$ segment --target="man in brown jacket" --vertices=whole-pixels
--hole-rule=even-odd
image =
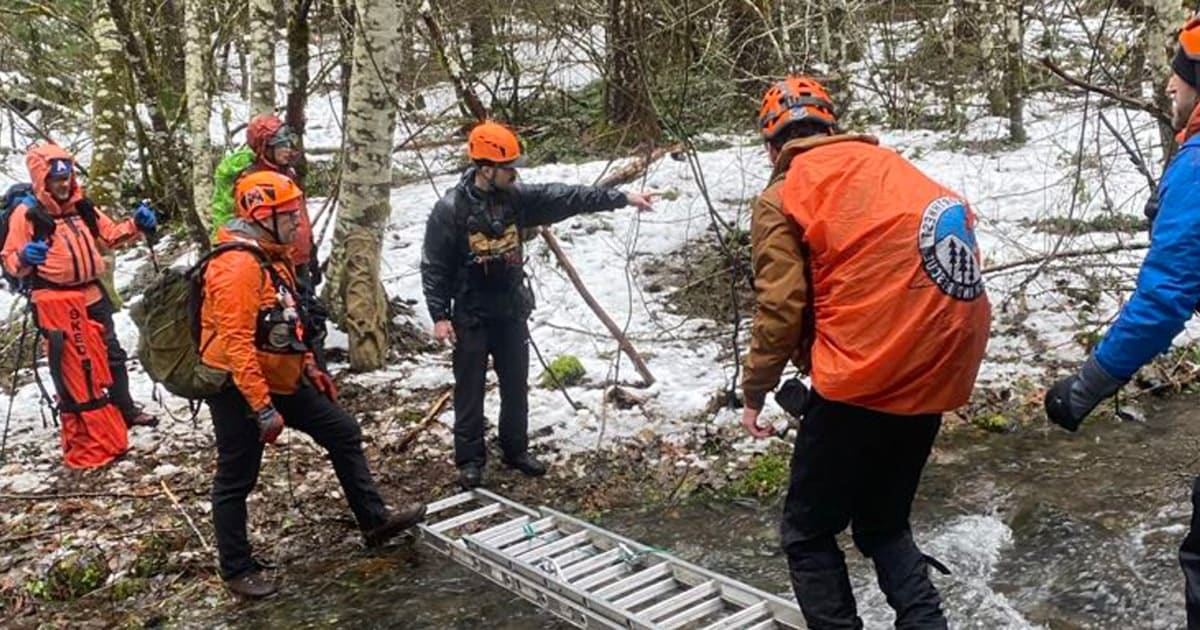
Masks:
[[[927,567],[945,568],[924,554],[913,541],[909,518],[920,476],[940,426],[942,413],[967,403],[988,337],[990,315],[968,203],[869,136],[839,133],[828,93],[808,77],[789,77],[768,89],[758,120],[774,168],[770,184],[753,205],[751,237],[757,304],[749,353],[745,361],[743,426],[755,437],[768,437],[774,430],[757,424],[767,394],[775,388],[789,360],[811,375],[813,388],[802,408],[788,410],[804,416],[795,444],[781,533],[794,591],[810,629],[862,628],[837,535],[850,525],[855,546],[875,564],[878,584],[896,613],[896,628],[944,629],[947,623]]]

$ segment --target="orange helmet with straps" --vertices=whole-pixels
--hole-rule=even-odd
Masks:
[[[471,130],[468,140],[468,155],[471,160],[503,166],[517,166],[523,163],[521,145],[515,133],[505,126],[492,121],[484,121]]]
[[[278,213],[299,212],[303,203],[303,194],[301,190],[291,178],[275,171],[265,170],[251,173],[238,180],[235,189],[235,206],[237,215],[242,218],[253,220],[260,220],[269,218]]]
[[[836,127],[837,119],[831,99],[823,86],[814,79],[803,76],[789,76],[771,86],[764,95],[758,116],[757,125],[764,139],[769,140],[791,123],[808,120],[830,128]]]

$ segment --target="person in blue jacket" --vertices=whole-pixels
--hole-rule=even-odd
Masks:
[[[1056,383],[1046,394],[1045,409],[1050,420],[1071,431],[1076,431],[1088,414],[1102,401],[1117,392],[1141,367],[1166,350],[1183,329],[1200,300],[1200,112],[1200,18],[1192,18],[1181,31],[1167,91],[1173,100],[1172,121],[1179,134],[1180,148],[1167,167],[1157,190],[1158,208],[1152,223],[1150,247],[1140,270],[1134,294],[1092,354],[1075,374]],[[1192,491],[1193,508],[1190,531],[1181,545],[1179,556],[1186,582],[1185,596],[1189,629],[1200,629],[1200,477],[1195,478]]]

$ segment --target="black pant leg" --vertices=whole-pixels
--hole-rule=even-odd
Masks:
[[[489,323],[488,343],[500,387],[501,407],[499,417],[499,441],[505,458],[512,459],[524,454],[528,447],[528,383],[529,361],[528,328],[525,320],[512,320],[504,319]]]
[[[271,398],[277,411],[282,414],[286,425],[310,435],[328,454],[344,493],[361,529],[368,530],[381,525],[386,517],[386,509],[373,479],[363,450],[361,429],[353,417],[314,388],[304,384],[296,393],[289,395],[272,394]]]
[[[484,439],[484,400],[488,351],[488,329],[481,324],[469,325],[456,322],[454,326],[456,341],[452,356],[455,381],[454,388],[454,403],[455,419],[454,434],[455,464],[459,467],[472,463],[482,466],[486,463],[486,449]]]
[[[826,400],[813,390],[806,415],[798,431],[791,462],[789,487],[785,500],[781,536],[784,551],[835,536],[850,523],[851,498],[856,491],[860,468],[857,464],[857,435],[851,419],[847,418],[842,406]]]
[[[1192,511],[1190,530],[1181,545],[1179,552],[1179,561],[1184,574],[1185,582],[1185,601],[1187,616],[1187,629],[1192,630],[1200,630],[1200,476],[1194,480],[1191,497]]]
[[[128,358],[127,354],[120,344],[116,334],[113,320],[114,308],[106,294],[96,303],[87,308],[88,318],[103,325],[106,348],[107,360],[112,376],[113,383],[108,389],[111,400],[126,418],[132,417],[138,411],[130,393],[126,363]]]
[[[858,413],[864,425],[862,466],[864,473],[863,485],[852,507],[853,536],[857,547],[869,558],[876,541],[887,541],[910,529],[911,510],[924,468],[941,425],[941,415],[900,416],[860,409]]]
[[[259,441],[257,425],[247,402],[236,388],[231,387],[206,401],[210,409],[214,425],[218,455],[212,491],[212,514],[218,551],[220,572],[224,579],[231,579],[249,572],[255,568],[247,535],[247,519],[246,498],[256,485],[260,467],[263,447]]]

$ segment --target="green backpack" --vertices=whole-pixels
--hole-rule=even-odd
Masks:
[[[136,355],[148,376],[174,395],[193,400],[203,399],[218,394],[231,379],[228,372],[206,366],[202,363],[199,349],[200,329],[200,314],[203,301],[203,278],[208,262],[217,255],[232,250],[246,251],[254,254],[262,267],[277,283],[275,271],[263,252],[251,243],[231,242],[216,246],[189,269],[166,268],[145,291],[142,300],[130,307],[130,316],[140,332]]]
[[[211,214],[212,237],[215,238],[218,229],[234,217],[233,198],[236,181],[246,169],[253,165],[256,159],[253,150],[247,147],[242,147],[224,156],[215,170],[213,193],[210,206]]]

